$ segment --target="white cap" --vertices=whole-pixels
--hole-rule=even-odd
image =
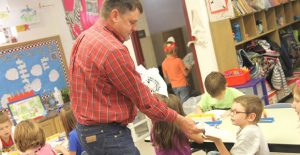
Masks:
[[[175,42],[175,40],[173,36],[172,36],[168,38],[167,41],[168,42]]]

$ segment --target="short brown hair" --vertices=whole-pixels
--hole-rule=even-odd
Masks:
[[[0,111],[0,124],[5,123],[8,121],[10,121],[10,119],[7,113],[3,111],[4,112]]]
[[[70,137],[68,136],[69,134],[76,126],[77,121],[76,120],[74,116],[71,108],[70,105],[65,104],[63,108],[61,110],[59,114],[61,120],[67,137]]]
[[[254,113],[256,114],[256,117],[254,121],[255,123],[259,122],[260,119],[263,111],[264,110],[264,106],[261,101],[259,97],[254,95],[243,95],[234,99],[234,102],[241,104],[245,109],[245,111],[247,114]]]
[[[133,10],[138,9],[140,13],[143,13],[143,8],[141,3],[140,0],[104,0],[103,4],[102,5],[100,13],[102,18],[107,19],[110,13],[113,9],[116,9],[122,14],[126,13],[128,11],[135,11]]]
[[[39,125],[32,120],[25,120],[23,121],[22,121],[18,124],[17,125],[14,132],[14,141],[16,146],[19,151],[24,152],[29,149],[40,147],[45,145],[46,139],[44,131],[39,126]]]
[[[211,97],[215,97],[219,95],[220,95],[220,93],[226,89],[226,81],[225,77],[222,73],[218,72],[211,72],[210,75],[209,73],[205,79],[205,86],[208,93],[209,95],[210,93]]]

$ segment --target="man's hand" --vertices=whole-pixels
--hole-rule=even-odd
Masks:
[[[179,127],[182,131],[188,135],[192,134],[196,134],[203,133],[204,131],[204,129],[201,129],[197,128],[195,123],[192,119],[181,116],[182,115],[177,115],[177,117],[175,121],[175,122]]]

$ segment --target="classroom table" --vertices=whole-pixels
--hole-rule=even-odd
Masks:
[[[300,124],[298,116],[293,108],[278,108],[274,109],[266,109],[267,117],[273,117],[275,122],[269,123],[258,123],[258,124],[262,130],[271,152],[297,153],[300,153]],[[221,125],[218,127],[221,129],[229,132],[235,135],[239,129],[239,127],[232,125],[230,118],[231,117],[227,117],[227,118],[223,120]],[[217,150],[213,142],[209,141],[205,141],[204,143],[200,144],[192,142],[191,147],[195,149],[200,149],[206,151]],[[233,146],[234,142],[232,137],[226,137],[222,139],[226,147],[229,149]],[[144,140],[150,142],[149,137]]]

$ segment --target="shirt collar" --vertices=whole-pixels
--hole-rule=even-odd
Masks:
[[[108,22],[102,19],[99,19],[94,25],[95,28],[99,30],[103,28],[104,29],[105,29],[111,33],[122,43],[124,43],[125,39],[126,38],[122,37],[111,25],[110,26]]]
[[[167,59],[175,59],[178,58],[172,55],[168,56],[167,55]]]

